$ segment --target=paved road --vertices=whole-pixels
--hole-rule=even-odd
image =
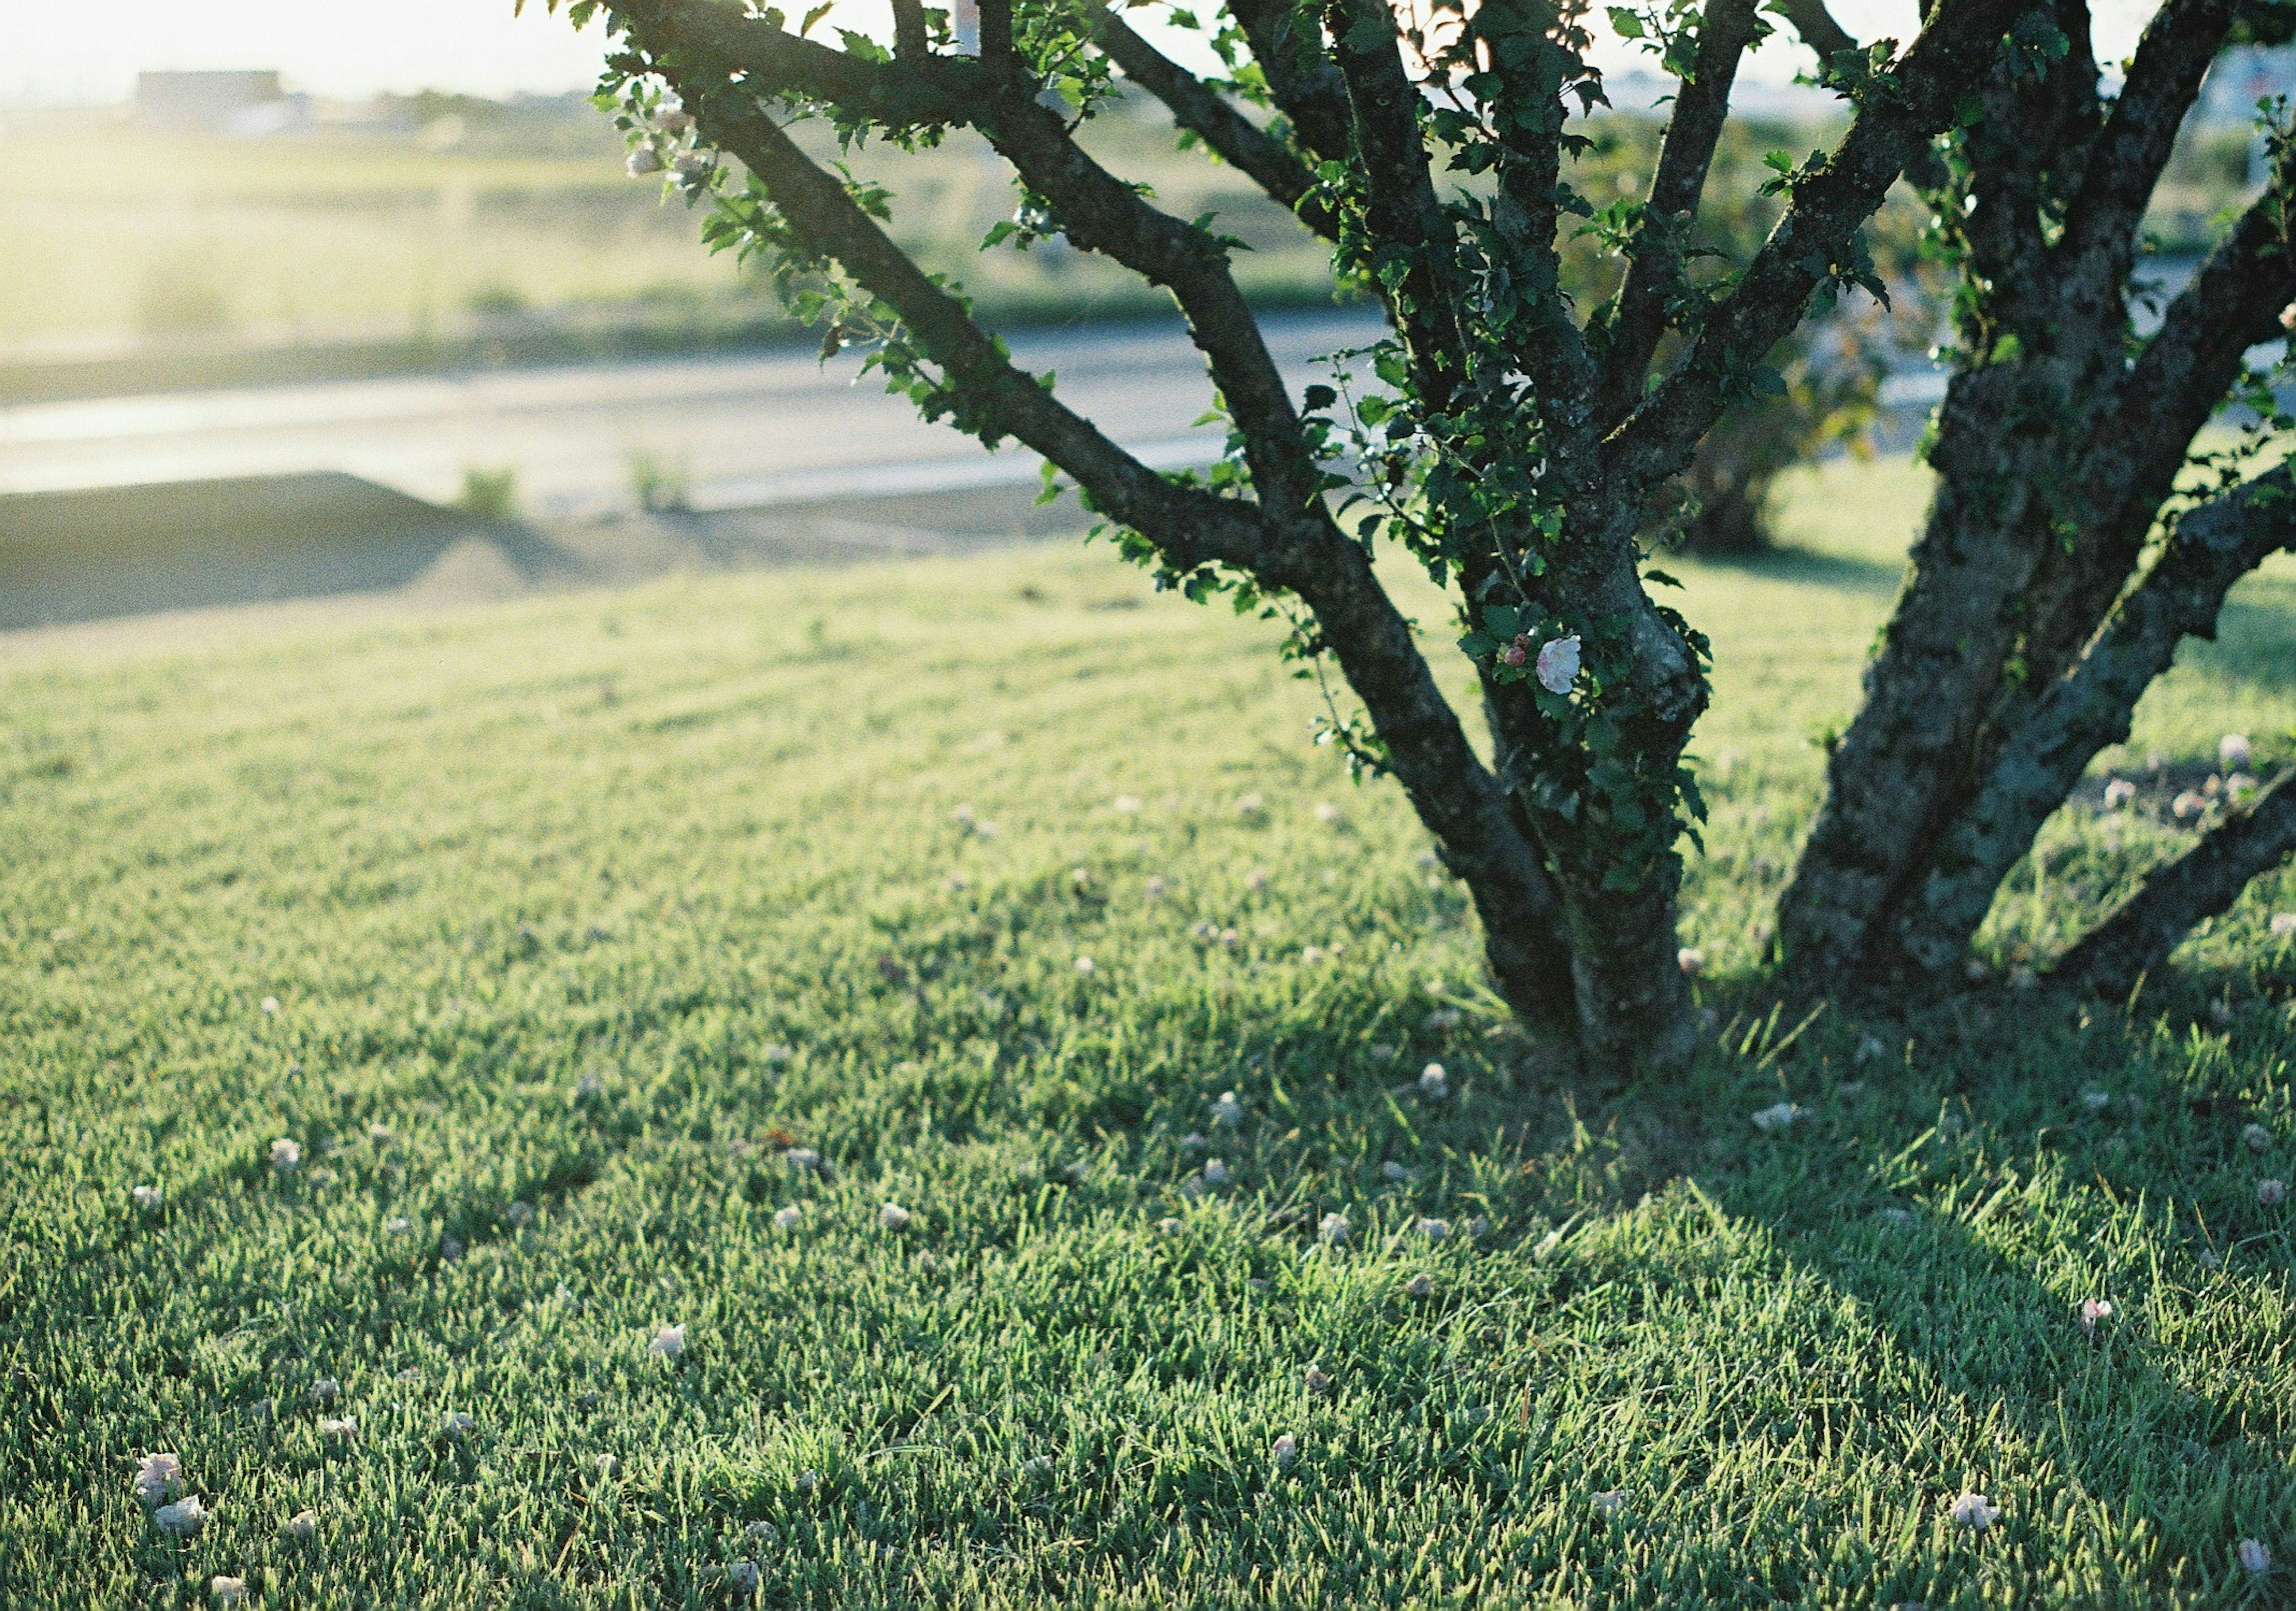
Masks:
[[[22,405],[0,410],[0,494],[324,470],[344,470],[432,501],[453,497],[467,468],[515,468],[523,505],[536,514],[577,516],[630,506],[632,459],[643,452],[685,468],[698,508],[734,508],[865,494],[929,492],[1034,480],[1034,456],[1012,449],[993,456],[946,426],[927,425],[849,357],[824,367],[802,351]],[[1013,344],[1024,368],[1057,373],[1060,396],[1160,468],[1208,461],[1219,446],[1218,428],[1194,425],[1211,401],[1201,359],[1174,327],[1131,326],[1035,333]],[[1318,356],[1373,339],[1379,327],[1371,315],[1338,312],[1269,318],[1269,345],[1297,388],[1319,377]]]

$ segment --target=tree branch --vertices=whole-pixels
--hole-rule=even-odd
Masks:
[[[1686,465],[1696,444],[1735,394],[1742,375],[1759,363],[1800,317],[1810,295],[1840,265],[1854,234],[1882,201],[1889,186],[1929,139],[1950,126],[1961,95],[1988,70],[2004,33],[2028,0],[1939,0],[1928,25],[1896,69],[1868,85],[1849,132],[1829,161],[1792,182],[1790,204],[1734,290],[1709,313],[1687,356],[1667,380],[1633,412],[1607,441],[1608,470],[1629,485],[1652,486]]]
[[[2161,324],[2120,381],[2112,412],[2094,434],[2086,462],[2086,489],[2093,512],[2070,544],[2045,553],[2032,593],[2024,657],[2034,679],[2045,685],[2062,674],[2117,599],[2189,454],[2193,441],[2221,404],[2250,348],[2282,333],[2277,315],[2296,296],[2296,241],[2290,240],[2287,201],[2296,192],[2296,145],[2289,147],[2259,200],[2253,203],[2165,310]]]
[[[2222,602],[2232,585],[2277,551],[2296,544],[2296,479],[2285,464],[2185,514],[2152,569],[2121,603],[2073,671],[2049,689],[2033,713],[2006,740],[1974,797],[1957,817],[1918,890],[1905,904],[1894,930],[1898,949],[1916,966],[1934,973],[1956,962],[1985,915],[2000,884],[2101,749],[2127,739],[2137,700],[2169,665],[2185,637],[2213,637]]]
[[[1639,400],[1648,366],[1667,325],[1667,303],[1682,284],[1683,253],[1726,119],[1734,75],[1744,52],[1762,33],[1755,0],[1710,0],[1702,23],[1693,70],[1677,93],[1629,260],[1628,274],[1619,293],[1596,401],[1596,429],[1607,434]],[[1801,0],[1831,23],[1820,0]]]
[[[890,0],[895,27],[897,57],[904,61],[919,61],[931,54],[927,21],[921,0]]]
[[[1230,0],[1229,9],[1241,26],[1276,108],[1291,122],[1293,133],[1312,158],[1319,161],[1346,160],[1349,156],[1351,127],[1347,87],[1342,75],[1324,50],[1313,12],[1296,0]]]
[[[763,98],[788,94],[811,98],[886,127],[903,128],[966,123],[986,86],[983,64],[970,58],[931,54],[889,62],[869,61],[797,36],[760,19],[707,0],[616,0],[616,12],[632,38],[654,60],[683,75],[723,83],[740,76],[747,92]]]
[[[1250,573],[1267,561],[1267,545],[1254,506],[1175,485],[1144,465],[1054,397],[1039,380],[1013,366],[996,339],[972,321],[963,303],[915,266],[835,179],[808,157],[776,123],[761,112],[706,95],[694,109],[704,135],[747,165],[807,249],[832,260],[869,293],[892,308],[929,359],[943,370],[964,424],[985,434],[1015,437],[1072,477],[1103,513],[1145,535],[1175,569],[1185,572],[1215,563]]]
[[[2133,250],[2133,238],[2210,66],[2222,48],[2236,15],[2234,0],[2167,0],[2144,29],[2124,84],[2087,159],[2081,185],[2067,215],[2063,234],[2054,254],[2062,269],[2118,290]]]
[[[1814,51],[1820,63],[1821,82],[1834,83],[1838,76],[1833,62],[1837,56],[1861,50],[1857,41],[1833,17],[1823,0],[1775,0],[1771,8],[1784,18],[1801,41]]]
[[[2203,920],[2227,911],[2250,882],[2296,853],[2296,766],[2283,772],[2247,811],[2229,817],[2210,830],[2187,853],[2150,873],[2137,892],[2074,946],[2050,972],[2052,980],[2085,993],[2111,999],[2125,999],[2146,974],[2163,964],[2179,942]]]
[[[1310,169],[1282,141],[1254,125],[1215,90],[1168,58],[1110,8],[1100,12],[1094,24],[1097,42],[1126,75],[1168,107],[1179,127],[1197,134],[1214,152],[1254,180],[1269,197],[1297,214],[1312,231],[1328,239],[1336,238],[1336,223],[1325,208],[1311,200],[1302,207],[1316,182]]]
[[[1395,324],[1406,344],[1423,408],[1436,413],[1446,409],[1466,374],[1465,353],[1445,266],[1456,261],[1457,239],[1435,191],[1420,120],[1423,98],[1404,68],[1393,14],[1378,0],[1329,0],[1326,19],[1355,129],[1355,153],[1366,189],[1365,225],[1370,237],[1395,254],[1404,271],[1398,286],[1380,282]]]

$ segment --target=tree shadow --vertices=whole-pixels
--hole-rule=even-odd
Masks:
[[[1697,556],[1698,563],[1712,569],[1767,580],[1866,593],[1893,598],[1904,581],[1905,563],[1781,543],[1745,556]]]
[[[2266,1388],[2269,1368],[2227,1379],[2178,1345],[2206,1335],[2229,1307],[2267,1302],[2289,1267],[2288,1239],[2254,1190],[2267,1163],[2243,1140],[2256,1092],[2240,1090],[2237,1055],[2208,1063],[2226,1077],[2202,1087],[2169,1066],[2191,1051],[2191,1037],[2044,996],[2032,1002],[1960,998],[1907,1018],[1841,1025],[1810,1038],[1784,1075],[1807,1112],[1790,1127],[1679,1166],[1728,1223],[1762,1227],[1779,1270],[1800,1269],[1846,1296],[1939,1402],[1939,1448],[1963,1443],[1968,1467],[1911,1474],[1948,1501],[1966,1483],[1983,1489],[1988,1441],[2026,1473],[2054,1468],[2062,1483],[1989,1497],[2009,1508],[2001,1528],[2040,1559],[2062,1548],[2062,1522],[2043,1508],[2070,1493],[2103,1507],[2115,1527],[2153,1530],[2153,1590],[2269,1600],[2230,1560],[2235,1541],[2285,1519],[2292,1416]],[[1878,1597],[1956,1603],[1985,1584],[1981,1551],[1931,1552],[1915,1580],[1889,1585]],[[2130,1212],[2168,1217],[2169,1247],[2126,1235]],[[2257,1014],[2256,1051],[2286,1052],[2286,1037]],[[1903,1050],[1860,1063],[1855,1044],[1869,1034]],[[2078,1305],[2087,1296],[2111,1303],[2112,1313],[2085,1326]]]

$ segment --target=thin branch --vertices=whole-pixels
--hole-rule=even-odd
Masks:
[[[832,259],[871,295],[890,307],[963,401],[970,423],[1020,439],[1073,478],[1101,511],[1146,536],[1176,569],[1189,571],[1214,562],[1250,572],[1265,562],[1267,551],[1257,511],[1250,504],[1176,486],[1114,444],[1089,421],[1061,405],[1037,379],[1014,367],[995,338],[973,321],[962,302],[921,271],[831,176],[808,157],[772,119],[737,102],[735,94],[701,99],[696,113],[704,135],[745,163],[807,247]]]
[[[2190,851],[2147,876],[2140,889],[2073,947],[2050,972],[2052,980],[2085,993],[2110,999],[2126,999],[2144,976],[2165,963],[2177,944],[2200,923],[2229,909],[2250,882],[2296,854],[2296,766],[2283,772],[2251,806],[2211,828]]]
[[[904,61],[921,60],[931,53],[926,17],[921,0],[890,0],[895,26],[897,56]]]
[[[1918,890],[1906,901],[1896,927],[1897,946],[1918,967],[1935,972],[1958,961],[2005,878],[2102,748],[2127,739],[2136,702],[2169,665],[2185,637],[2212,637],[2226,592],[2271,555],[2296,544],[2296,478],[2284,465],[2185,514],[2154,567],[2125,600],[2071,672],[2048,690],[2031,716],[2005,743],[1974,797],[1958,815]]]
[[[894,61],[873,61],[810,40],[709,0],[617,0],[617,15],[647,54],[676,75],[724,82],[741,76],[745,90],[758,96],[800,94],[889,128],[905,128],[965,123],[986,87],[983,64],[971,58],[931,54]]]
[[[2296,297],[2296,240],[2291,240],[2288,200],[2296,191],[2296,143],[2286,148],[2264,194],[2250,207],[2163,313],[2161,323],[2120,384],[2114,406],[2093,436],[2086,490],[2093,511],[2070,545],[2045,553],[2032,592],[2025,656],[2033,676],[2045,683],[2061,675],[2118,598],[2199,433],[2225,398],[2250,348],[2282,333],[2278,315]]]
[[[2145,28],[2126,79],[2089,158],[2056,255],[2065,269],[2117,289],[2131,254],[2133,238],[2210,66],[2222,48],[2236,15],[2235,0],[2168,0]]]
[[[1456,261],[1456,236],[1436,193],[1421,122],[1422,96],[1404,67],[1394,16],[1380,0],[1329,0],[1326,19],[1355,129],[1356,156],[1366,189],[1365,225],[1372,240],[1390,243],[1402,258],[1406,272],[1398,287],[1382,287],[1391,316],[1408,349],[1419,402],[1430,413],[1444,411],[1466,375],[1465,355],[1447,276],[1439,266]]]
[[[1819,60],[1822,81],[1833,83],[1839,77],[1833,62],[1838,55],[1859,51],[1861,47],[1832,14],[1823,0],[1775,0],[1770,8],[1781,15],[1801,41],[1814,51]]]
[[[1701,24],[1693,71],[1680,87],[1664,138],[1613,318],[1596,403],[1596,428],[1605,433],[1617,425],[1639,398],[1651,359],[1667,325],[1667,303],[1682,284],[1683,248],[1696,215],[1727,113],[1735,73],[1745,50],[1761,35],[1756,0],[1710,0]]]
[[[1608,470],[1628,485],[1651,486],[1685,466],[1696,445],[1735,394],[1741,380],[1799,321],[1810,296],[1841,263],[1856,232],[1879,206],[1890,185],[1927,141],[1950,126],[1960,97],[1988,70],[2005,32],[2028,0],[1939,0],[1929,24],[1897,68],[1869,84],[1850,129],[1829,160],[1792,182],[1790,204],[1734,290],[1709,313],[1685,360],[1608,438]]]
[[[1309,228],[1329,239],[1336,237],[1336,223],[1325,208],[1312,202],[1301,207],[1316,182],[1308,168],[1284,143],[1253,124],[1212,87],[1170,60],[1110,9],[1100,12],[1094,23],[1095,39],[1128,78],[1163,102],[1181,127],[1193,132],[1224,159],[1253,179],[1270,198],[1297,213]]]

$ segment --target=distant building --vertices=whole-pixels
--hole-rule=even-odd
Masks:
[[[308,119],[307,98],[285,93],[276,70],[145,71],[139,73],[134,107],[138,119],[149,127],[179,131],[262,135],[298,126]]]

